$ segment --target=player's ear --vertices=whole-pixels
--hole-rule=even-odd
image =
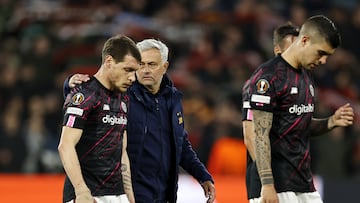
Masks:
[[[163,64],[164,72],[163,74],[165,74],[169,66],[169,62],[166,62]]]
[[[296,40],[297,36],[292,35],[291,38],[291,43],[292,43]]]
[[[275,45],[274,48],[274,54],[277,55],[281,54],[281,50],[279,45]]]
[[[310,42],[310,37],[306,35],[302,35],[301,38],[301,44],[304,45],[305,45],[305,44]]]
[[[107,55],[105,58],[104,65],[107,67],[111,67],[111,63],[113,62],[113,57],[111,55]]]

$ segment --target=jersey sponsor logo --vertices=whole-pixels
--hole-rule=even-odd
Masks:
[[[71,114],[81,116],[83,115],[83,109],[75,107],[69,107],[68,109],[67,107],[66,114]]]
[[[82,93],[79,92],[75,94],[72,96],[72,104],[77,105],[81,104],[84,100],[85,97],[84,96]]]
[[[105,124],[116,125],[114,124],[121,125],[121,124],[126,125],[127,123],[127,118],[124,116],[122,116],[118,117],[114,116],[107,115],[102,118],[102,122]]]
[[[264,79],[259,79],[261,80],[258,80],[256,84],[257,88],[257,92],[261,94],[263,94],[267,92],[269,88],[269,83],[268,81]]]
[[[307,113],[314,112],[314,104],[310,104],[304,105],[305,104],[298,105],[297,104],[293,105],[293,106],[289,108],[289,113],[294,114],[300,115],[304,113]]]

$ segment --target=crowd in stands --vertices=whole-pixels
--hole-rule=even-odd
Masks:
[[[170,66],[169,73],[176,86],[184,93],[185,126],[189,132],[189,137],[201,160],[208,165],[210,172],[217,173],[243,174],[246,152],[243,147],[243,141],[241,119],[241,91],[245,81],[256,67],[273,56],[272,39],[273,28],[288,21],[299,26],[308,16],[322,13],[335,21],[342,35],[342,46],[329,59],[327,64],[314,71],[317,84],[317,96],[316,117],[331,115],[336,108],[348,102],[353,105],[357,118],[360,114],[360,39],[360,4],[355,0],[274,0],[270,1],[250,0],[96,0],[0,0],[0,173],[63,173],[57,149],[61,129],[63,96],[62,87],[64,79],[74,73],[95,73],[101,62],[100,53],[104,40],[113,35],[124,34],[137,41],[147,38],[156,38],[166,43],[170,49]],[[360,177],[360,126],[358,117],[352,127],[331,131],[328,135],[313,139],[312,145],[313,172],[327,178],[349,178]],[[229,150],[221,151],[219,141],[227,144]]]

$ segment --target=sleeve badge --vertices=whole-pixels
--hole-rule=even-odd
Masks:
[[[84,100],[85,98],[83,94],[79,92],[75,94],[72,96],[72,104],[77,105],[81,104]]]
[[[269,83],[268,81],[264,79],[259,79],[261,80],[258,80],[256,84],[257,90],[258,93],[263,94],[267,92],[269,88]]]

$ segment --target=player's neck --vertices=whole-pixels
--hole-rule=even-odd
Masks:
[[[111,87],[111,85],[108,79],[107,75],[104,70],[102,66],[97,72],[97,73],[94,74],[94,77],[107,89],[112,90]]]
[[[289,47],[286,51],[281,54],[282,58],[289,64],[294,68],[297,69],[299,69],[299,65],[296,55],[298,54],[296,50],[295,52],[295,48],[291,46],[292,47]]]

